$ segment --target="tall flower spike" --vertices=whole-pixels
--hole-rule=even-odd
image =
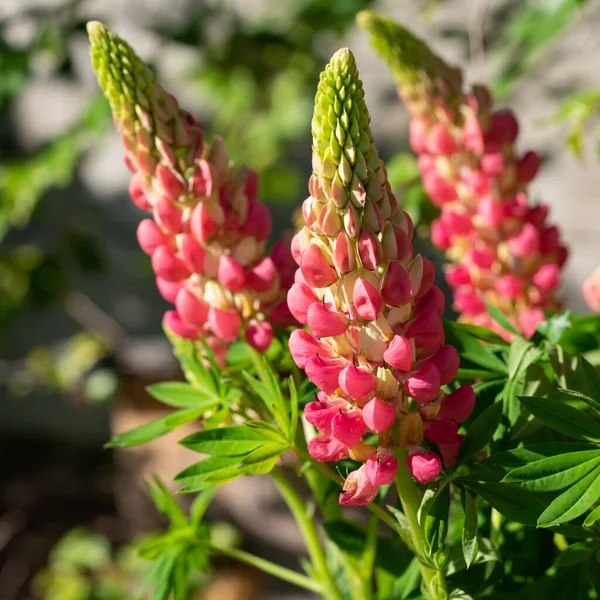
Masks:
[[[293,280],[294,267],[290,251],[280,241],[269,258],[265,253],[265,241],[270,234],[271,222],[267,208],[257,200],[258,184],[256,174],[250,170],[230,165],[222,140],[216,136],[210,145],[205,144],[202,129],[196,118],[179,107],[177,100],[163,89],[152,72],[136,55],[129,45],[99,22],[92,22],[88,24],[92,63],[103,91],[110,103],[115,123],[122,136],[125,149],[125,162],[133,174],[129,190],[135,205],[150,213],[153,218],[142,221],[138,230],[138,240],[143,250],[151,257],[160,293],[175,306],[175,311],[166,312],[164,324],[177,335],[194,340],[204,336],[222,358],[228,343],[243,335],[259,352],[267,349],[273,337],[273,329],[266,319],[277,325],[287,325],[295,322],[287,309],[286,293]]]
[[[442,209],[440,217],[432,223],[431,236],[434,244],[445,251],[450,262],[457,265],[448,267],[447,279],[454,292],[454,306],[464,320],[489,327],[507,336],[490,317],[480,295],[496,306],[527,336],[532,335],[538,323],[545,318],[541,310],[558,308],[560,304],[555,294],[567,253],[559,238],[558,229],[547,222],[548,205],[530,203],[527,194],[528,185],[537,172],[540,162],[535,152],[518,155],[515,146],[519,126],[511,111],[492,109],[492,98],[485,86],[475,85],[467,94],[462,91],[461,71],[451,67],[429,49],[425,43],[394,22],[365,11],[358,15],[358,23],[371,34],[372,44],[389,65],[401,96],[411,115],[410,142],[419,159],[419,165],[425,188],[433,203]]]
[[[397,444],[411,449],[425,443],[426,422],[434,422],[446,398],[440,386],[453,379],[459,366],[455,354],[443,345],[441,292],[433,284],[433,266],[423,256],[413,256],[412,243],[413,226],[407,214],[400,209],[388,183],[386,171],[375,148],[362,86],[353,56],[347,48],[335,53],[319,80],[312,123],[313,147],[313,173],[308,184],[310,195],[302,207],[305,224],[291,244],[298,268],[296,282],[289,292],[289,303],[295,315],[312,330],[312,334],[300,329],[291,333],[290,350],[298,366],[304,369],[309,379],[321,389],[317,402],[307,405],[306,417],[320,432],[309,444],[309,451],[318,460],[335,461],[350,457],[364,464],[348,476],[340,502],[346,505],[366,504],[375,498],[378,486],[392,481],[399,463],[390,454]],[[438,438],[442,430],[444,442],[456,443],[458,421],[452,421],[453,405],[459,408],[461,421],[466,412],[467,401],[449,403],[443,423],[428,427]],[[363,437],[377,433],[377,447],[366,444]]]

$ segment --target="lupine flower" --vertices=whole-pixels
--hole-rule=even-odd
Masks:
[[[600,267],[598,267],[585,281],[582,287],[582,292],[585,300],[591,310],[596,313],[600,313]]]
[[[489,327],[508,337],[489,316],[482,296],[498,308],[527,336],[532,335],[538,323],[544,320],[543,310],[560,307],[555,293],[560,284],[560,273],[568,254],[560,239],[558,229],[547,222],[548,208],[547,204],[532,204],[528,197],[528,186],[538,171],[540,160],[535,152],[518,153],[515,144],[519,131],[518,121],[510,111],[494,109],[491,94],[484,86],[476,85],[468,92],[462,92],[462,78],[460,70],[450,67],[420,40],[393,21],[365,12],[359,15],[359,23],[371,33],[374,46],[391,68],[401,96],[411,114],[410,143],[417,155],[424,186],[433,203],[441,209],[440,217],[431,224],[431,238],[434,245],[444,250],[452,265],[448,268],[447,279],[454,292],[454,307],[461,315],[462,320]]]
[[[258,201],[258,180],[254,171],[230,165],[222,139],[216,136],[210,144],[205,143],[202,128],[195,117],[178,106],[177,100],[160,86],[155,76],[126,43],[99,22],[88,24],[92,61],[101,87],[110,103],[115,123],[122,136],[125,152],[125,162],[133,174],[129,188],[133,204],[151,215],[139,224],[138,240],[143,251],[150,256],[159,291],[176,309],[165,314],[164,323],[175,335],[194,340],[204,337],[222,361],[228,344],[242,336],[257,350],[266,351],[273,337],[273,325],[287,325],[295,322],[287,309],[285,294],[293,280],[294,267],[289,249],[280,241],[269,257],[264,246],[271,230],[271,219],[267,207]]]
[[[305,417],[320,433],[309,442],[308,450],[316,460],[336,462],[349,457],[364,464],[348,475],[340,499],[342,505],[358,505],[372,502],[379,486],[393,482],[398,466],[392,450],[399,445],[436,457],[437,472],[412,458],[407,462],[414,476],[423,483],[431,481],[440,473],[441,461],[438,455],[421,447],[430,441],[454,447],[458,439],[458,424],[468,417],[475,398],[471,387],[463,387],[446,396],[441,388],[454,378],[459,365],[456,351],[445,344],[441,317],[444,307],[444,296],[434,284],[434,266],[425,258],[412,252],[413,227],[409,216],[400,208],[388,182],[386,171],[374,146],[363,90],[352,54],[345,48],[336,53],[320,78],[312,123],[313,147],[313,173],[309,182],[309,196],[302,205],[305,225],[292,240],[292,253],[299,267],[287,297],[290,311],[311,333],[298,328],[291,335],[289,345],[295,362],[321,391],[305,409]],[[369,445],[365,439],[375,433],[378,442]]]

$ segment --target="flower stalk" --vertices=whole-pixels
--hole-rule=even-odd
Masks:
[[[125,163],[132,173],[129,193],[134,204],[152,217],[141,221],[137,234],[141,249],[150,256],[159,293],[176,308],[165,314],[164,325],[178,336],[196,341],[204,337],[222,364],[229,344],[242,336],[259,352],[267,351],[274,336],[273,326],[294,324],[284,297],[293,279],[293,263],[287,246],[280,242],[268,256],[265,245],[271,230],[271,219],[268,209],[258,199],[258,177],[249,169],[230,164],[222,138],[215,136],[211,143],[206,143],[201,125],[195,117],[180,107],[176,99],[164,90],[152,72],[138,57],[127,43],[96,21],[88,25],[92,62],[102,89],[110,103],[116,127],[121,134],[125,151]]]
[[[393,21],[366,11],[358,15],[358,22],[371,36],[372,44],[389,66],[397,84],[399,93],[411,116],[409,134],[411,146],[417,155],[424,186],[432,202],[440,208],[441,214],[431,225],[431,242],[445,252],[450,264],[446,273],[447,281],[454,291],[454,306],[462,320],[490,328],[507,337],[507,333],[490,317],[483,299],[500,309],[525,336],[530,337],[544,317],[543,310],[555,310],[561,306],[556,294],[567,255],[557,227],[548,222],[549,205],[530,202],[528,189],[540,166],[540,158],[533,152],[519,153],[515,147],[520,125],[511,111],[494,109],[492,96],[485,86],[477,85],[464,92],[461,71],[448,65],[421,40]]]

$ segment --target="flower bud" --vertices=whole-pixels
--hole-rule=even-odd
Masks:
[[[520,313],[518,319],[518,326],[525,336],[525,337],[529,338],[533,336],[536,330],[538,324],[546,320],[542,311],[538,309],[528,309]]]
[[[266,352],[270,346],[274,336],[273,328],[269,322],[259,322],[254,320],[249,323],[245,333],[245,339],[251,346],[259,352]]]
[[[408,468],[413,477],[421,484],[426,485],[434,481],[440,474],[442,467],[441,461],[438,455],[433,452],[418,448],[409,454],[406,461]]]
[[[382,248],[380,243],[372,232],[368,228],[363,227],[360,233],[357,246],[359,258],[363,267],[370,270],[376,270],[381,263],[382,255]]]
[[[528,183],[533,180],[541,164],[541,161],[538,155],[534,152],[528,150],[517,163],[517,180],[521,183]]]
[[[142,186],[141,180],[141,176],[139,173],[135,173],[130,181],[128,190],[133,204],[138,208],[142,210],[149,211],[153,209]]]
[[[533,225],[526,223],[519,234],[509,239],[509,247],[512,254],[517,257],[521,258],[530,256],[538,251],[540,243],[539,234]]]
[[[190,228],[191,232],[196,238],[202,242],[207,242],[216,234],[218,227],[217,223],[213,219],[212,215],[204,202],[199,202],[192,212],[190,220]]]

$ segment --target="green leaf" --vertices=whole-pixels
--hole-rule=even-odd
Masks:
[[[239,475],[243,474],[243,470],[238,468],[241,457],[237,456],[230,457],[216,456],[210,456],[202,460],[191,465],[176,475],[174,480],[184,484],[185,486],[180,492],[188,493],[192,491],[204,490],[214,485],[218,481],[224,481],[236,478]]]
[[[216,494],[217,488],[213,487],[198,494],[190,506],[190,519],[195,528],[197,529],[201,522],[208,507]]]
[[[521,488],[536,492],[550,492],[562,490],[572,485],[581,479],[600,464],[600,449],[563,454],[541,459],[511,471],[504,477],[503,482],[508,483],[520,483]]]
[[[171,493],[157,476],[153,476],[151,484],[148,480],[145,483],[150,495],[157,509],[171,520],[174,525],[185,526],[187,523],[187,517]]]
[[[570,566],[584,562],[587,562],[591,556],[598,548],[598,540],[593,541],[582,541],[571,545],[559,554],[554,564],[557,567],[563,567]]]
[[[230,457],[243,455],[251,452],[268,442],[267,438],[255,429],[242,425],[200,431],[190,435],[181,440],[180,444],[196,452],[213,455]]]
[[[584,527],[592,527],[600,518],[600,506],[598,506],[587,516],[584,522]]]
[[[575,484],[555,499],[552,502],[540,516],[537,523],[540,527],[565,523],[578,517],[588,510],[600,497],[600,466],[598,466]]]
[[[466,323],[457,323],[456,325],[463,331],[478,339],[500,346],[508,346],[508,342],[498,334],[484,327]]]
[[[529,397],[518,397],[522,404],[536,417],[545,424],[559,432],[579,439],[594,441],[600,441],[600,424],[579,410],[563,402],[549,398]]]
[[[524,371],[542,355],[542,351],[534,346],[534,344],[518,336],[511,345],[509,354],[508,365],[508,375],[510,379],[514,379]]]
[[[596,410],[600,410],[600,403],[595,400],[586,394],[575,390],[566,389],[562,388],[558,388],[558,391],[577,399],[581,400]]]
[[[473,496],[465,490],[461,497],[463,509],[465,516],[464,524],[462,534],[462,546],[465,563],[467,570],[471,565],[477,556],[478,548],[478,542],[477,538],[478,528],[478,517],[477,508]]]
[[[463,463],[485,447],[491,440],[502,418],[502,403],[494,403],[485,409],[470,426],[462,442],[460,450],[457,459],[458,465]]]
[[[448,484],[442,484],[442,487],[437,491],[436,496],[429,509],[425,518],[424,526],[424,530],[430,553],[431,556],[444,548],[446,536],[448,531],[448,526],[450,502],[450,490]]]
[[[464,485],[473,491],[504,516],[510,520],[527,525],[536,525],[538,518],[545,508],[547,504],[536,494],[510,485],[487,482],[483,483],[467,481]]]
[[[600,405],[600,371],[589,362],[585,357],[581,356],[579,359],[579,367],[583,374],[584,382],[589,394],[595,401],[593,405],[597,410]]]
[[[510,322],[507,318],[496,306],[492,305],[489,301],[482,297],[482,299],[485,304],[490,315],[493,319],[497,323],[504,329],[509,332],[521,337],[521,332],[516,329]]]
[[[265,421],[250,421],[244,424],[265,438],[278,443],[286,445],[288,444],[288,440],[283,434],[280,428],[272,424]]]
[[[161,382],[147,387],[146,389],[151,396],[163,403],[170,406],[180,408],[201,408],[206,407],[205,410],[209,410],[219,403],[219,398],[214,395],[214,393],[208,394],[203,390],[196,388],[185,382]]]
[[[357,559],[362,559],[366,545],[366,532],[353,521],[343,520],[328,521],[324,523],[324,529],[327,536],[341,551]]]
[[[204,408],[192,408],[188,409],[183,409],[166,415],[156,420],[115,436],[105,446],[110,448],[127,447],[143,444],[153,440],[183,425],[201,418],[205,411]]]
[[[248,454],[247,454],[239,464],[241,468],[253,465],[255,469],[266,469],[269,464],[274,464],[277,458],[287,450],[289,446],[276,443],[266,443]],[[257,474],[259,472],[253,469],[253,473]],[[259,467],[260,462],[265,464]],[[271,470],[272,467],[270,467],[265,473]]]

